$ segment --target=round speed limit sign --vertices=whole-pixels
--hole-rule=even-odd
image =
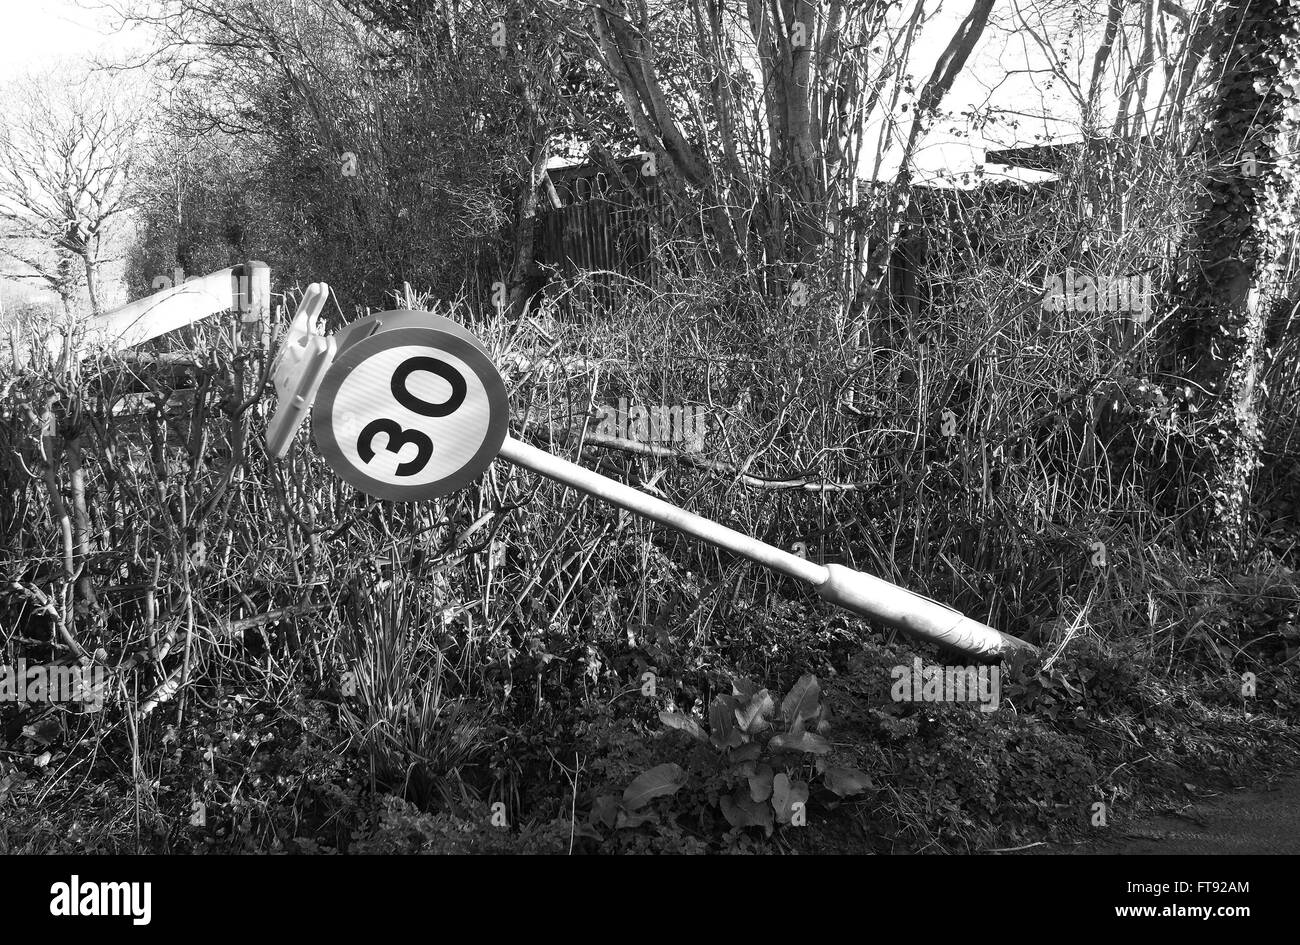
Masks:
[[[505,384],[480,343],[466,331],[429,327],[393,327],[347,345],[325,374],[311,412],[317,447],[337,474],[360,491],[388,500],[409,501],[435,498],[463,488],[483,473],[500,450],[507,431],[509,411]]]

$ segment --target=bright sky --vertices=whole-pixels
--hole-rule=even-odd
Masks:
[[[4,27],[0,31],[0,82],[60,58],[88,61],[93,57],[116,58],[143,48],[143,35],[116,31],[116,19],[100,0],[0,0],[0,10],[4,15]],[[1011,63],[1022,68],[1036,58],[1034,51],[991,28],[943,106],[956,112],[987,101],[992,82],[1001,83],[992,98],[1002,107],[1042,110],[1044,102],[1031,77],[1021,75],[1007,83],[1006,68]],[[969,139],[952,135],[945,126],[952,123],[940,121],[933,127],[916,159],[923,171],[966,171],[981,159],[984,140],[978,133]],[[939,10],[929,28],[923,30],[915,54],[914,67],[918,80],[926,77],[939,50],[966,11],[966,4],[929,2]],[[1034,143],[1033,134],[1045,132],[1044,122],[1029,120],[1015,133],[1003,127],[993,134],[1002,139],[989,144]]]
[[[11,80],[27,72],[45,69],[58,60],[87,64],[96,59],[116,59],[142,47],[142,39],[115,31],[113,17],[94,0],[0,0],[0,12],[3,16],[3,26],[0,30],[0,82]],[[38,281],[0,279],[0,311],[24,300],[49,302],[54,298]],[[0,271],[15,265],[7,260],[0,260]],[[108,294],[111,299],[119,287],[110,284]]]
[[[939,110],[942,115],[932,123],[913,160],[919,180],[935,174],[961,174],[983,163],[985,149],[1027,146],[1077,137],[1078,107],[1062,93],[1060,81],[1053,83],[1041,71],[1049,65],[1043,51],[1027,40],[1012,11],[1034,6],[1032,2],[1011,4],[1003,0]],[[968,0],[949,2],[922,0],[933,14],[921,31],[908,66],[918,88],[930,75],[936,61],[972,5]],[[969,127],[963,113],[991,108],[1000,116],[982,129]],[[882,176],[889,179],[896,172],[897,160],[885,160]],[[907,3],[898,11],[899,22],[911,13],[913,3]],[[1033,179],[1044,175],[1024,171],[1014,177]],[[899,121],[901,133],[909,127],[908,120]],[[1102,108],[1109,104],[1103,94]],[[862,176],[872,176],[868,168]]]
[[[0,81],[11,79],[30,69],[38,69],[59,58],[88,61],[93,57],[112,58],[138,47],[139,39],[114,31],[114,18],[93,0],[0,0],[4,21],[0,34]]]

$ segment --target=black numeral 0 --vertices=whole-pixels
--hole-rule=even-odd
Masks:
[[[413,412],[427,417],[444,417],[454,412],[464,401],[467,390],[466,380],[454,367],[433,357],[419,356],[407,359],[394,372],[391,383],[392,396],[400,405]],[[368,423],[359,433],[356,450],[363,462],[370,463],[375,455],[373,440],[378,433],[387,433],[386,451],[396,454],[408,443],[414,443],[418,449],[414,459],[397,465],[396,475],[405,477],[417,474],[426,466],[433,454],[433,443],[427,435],[418,430],[404,428],[391,418],[379,418]],[[406,387],[408,376],[418,371],[426,371],[442,378],[451,385],[451,394],[442,404],[434,404],[414,396]]]
[[[391,391],[396,401],[410,411],[427,417],[444,417],[454,412],[464,401],[467,389],[466,381],[455,368],[435,358],[424,356],[408,358],[394,372],[391,383]],[[407,377],[418,371],[425,371],[441,377],[451,386],[451,394],[443,404],[433,404],[415,397],[406,388]]]

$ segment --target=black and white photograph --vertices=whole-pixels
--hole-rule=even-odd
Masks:
[[[65,931],[147,927],[184,904],[165,888],[207,862],[212,876],[306,876],[264,856],[337,857],[311,882],[328,899],[361,855],[984,855],[994,876],[1090,876],[1089,908],[1111,928],[1190,923],[1240,935],[1265,873],[1232,857],[1300,851],[1300,2],[1280,0],[5,0],[0,18],[0,854],[38,886],[22,910]],[[941,872],[921,900],[945,913]]]

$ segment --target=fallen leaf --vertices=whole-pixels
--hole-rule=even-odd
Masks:
[[[868,775],[856,768],[836,767],[827,767],[823,774],[823,782],[827,788],[840,797],[845,797],[855,795],[873,787],[872,783]]]

